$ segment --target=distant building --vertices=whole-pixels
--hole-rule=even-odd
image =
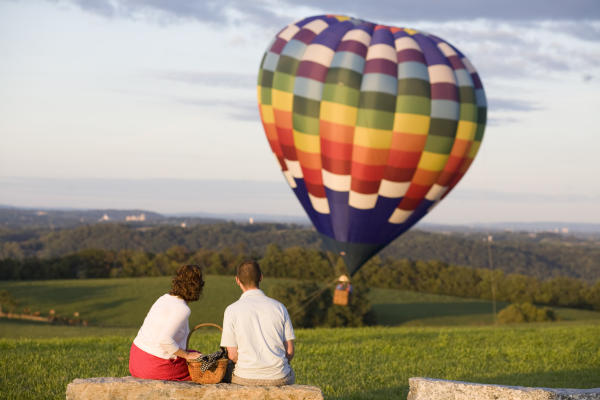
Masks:
[[[134,222],[145,221],[146,219],[145,213],[142,213],[138,215],[134,215],[126,216],[125,219],[128,222]]]
[[[181,223],[180,226],[180,227],[185,229],[187,227],[187,223],[185,221]]]
[[[36,214],[38,216],[42,216],[47,215],[47,212],[43,211],[37,211]]]
[[[110,219],[110,218],[106,213],[98,220],[101,221],[109,221]]]
[[[253,224],[254,222],[254,220],[251,216],[249,219],[249,224]]]

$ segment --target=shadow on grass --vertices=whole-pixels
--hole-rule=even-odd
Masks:
[[[129,303],[137,299],[133,297],[128,298],[124,298],[117,300],[100,302],[96,302],[88,307],[82,307],[82,315],[85,315],[95,313],[101,313],[101,319],[104,320],[119,316],[122,312],[118,310],[120,306],[124,304]],[[92,317],[89,321],[91,324],[96,325],[100,324],[99,317]],[[141,315],[137,317],[143,320],[145,315]],[[106,312],[102,313],[102,311],[112,311],[113,312]],[[111,325],[104,325],[108,327]]]
[[[35,282],[35,285],[27,285],[14,286],[7,289],[20,303],[39,303],[43,302],[49,307],[70,304],[87,299],[102,297],[105,293],[110,293],[117,285],[92,286],[87,284],[77,285],[66,285],[62,286],[54,285],[45,285]]]
[[[486,301],[468,301],[466,302],[415,303],[397,303],[377,304],[373,305],[373,309],[376,315],[377,323],[385,325],[399,325],[412,320],[428,318],[476,315],[484,316],[485,314],[491,315],[492,309],[491,303]],[[498,309],[504,307],[506,303],[499,303]]]
[[[34,311],[40,311],[43,315],[47,315],[50,309],[54,309],[59,316],[71,317],[74,312],[79,312],[81,318],[86,319],[91,325],[98,325],[104,320],[116,317],[122,313],[123,306],[135,301],[138,299],[130,293],[128,297],[123,297],[120,285],[112,284],[90,285],[90,281],[84,281],[80,284],[70,282],[66,285],[45,285],[40,282],[9,287],[9,291],[18,303],[17,310],[28,308]]]
[[[457,378],[441,377],[429,377],[436,379],[444,379],[482,384],[490,384],[506,386],[515,386],[532,387],[584,389],[596,388],[600,387],[600,365],[596,368],[588,368],[572,370],[548,371],[543,371],[524,374],[501,374],[492,377],[488,376],[483,377],[475,376],[465,376]],[[356,400],[369,399],[376,400],[399,399],[406,399],[409,391],[409,386],[407,381],[406,385],[394,386],[377,390],[356,392],[338,396],[324,396],[328,400]],[[575,386],[572,382],[576,382]]]

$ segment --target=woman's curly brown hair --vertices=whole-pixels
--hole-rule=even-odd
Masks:
[[[172,281],[172,287],[169,294],[180,297],[181,298],[188,302],[198,300],[202,291],[205,282],[204,282],[201,268],[197,265],[182,265],[177,271]]]

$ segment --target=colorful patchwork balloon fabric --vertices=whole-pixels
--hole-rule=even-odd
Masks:
[[[307,18],[286,27],[276,35],[262,59],[258,80],[258,98],[260,113],[267,139],[287,180],[328,248],[344,256],[349,271],[352,275],[369,258],[420,220],[459,182],[473,161],[483,137],[487,107],[484,91],[478,74],[465,56],[449,43],[433,35],[411,29],[386,26],[342,16],[324,15]]]

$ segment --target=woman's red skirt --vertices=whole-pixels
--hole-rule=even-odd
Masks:
[[[160,358],[143,351],[133,344],[132,345],[130,351],[129,368],[131,375],[138,378],[160,380],[165,380],[184,381],[191,380],[188,369],[187,363],[184,358],[178,357],[175,359],[166,359]]]

